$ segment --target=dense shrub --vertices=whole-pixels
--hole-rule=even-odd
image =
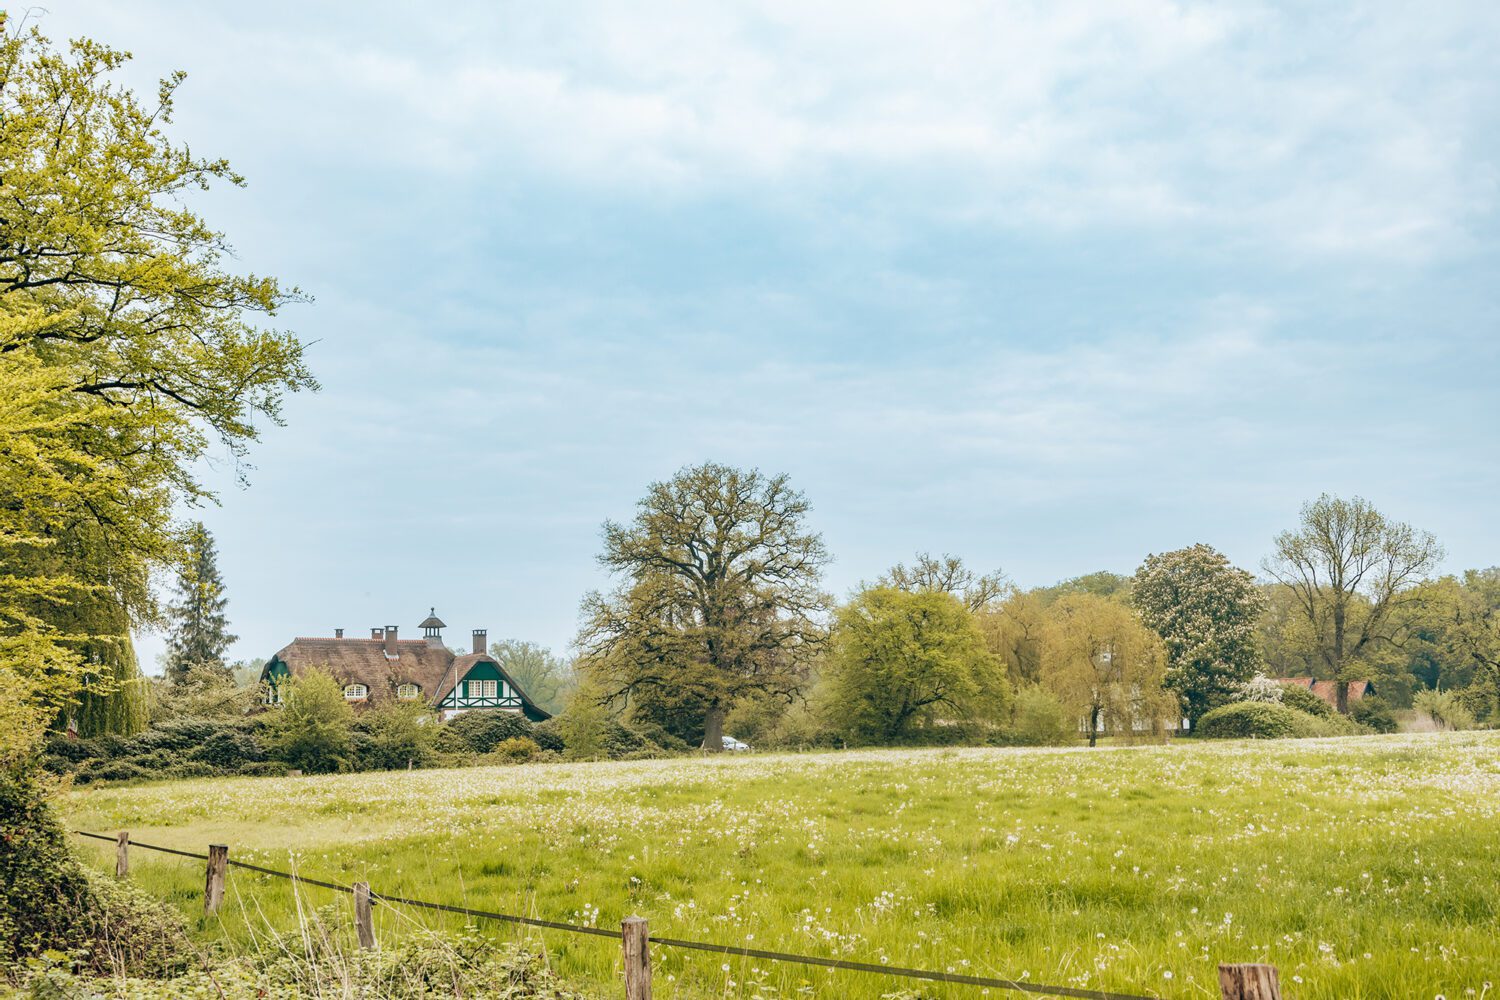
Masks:
[[[561,753],[566,749],[565,742],[558,719],[556,717],[534,725],[531,737],[543,750],[555,753]]]
[[[96,760],[86,763],[77,773],[76,780],[80,783],[89,783],[99,781],[135,781],[164,776],[160,769],[144,767],[129,760]]]
[[[1323,699],[1307,688],[1300,685],[1283,685],[1281,703],[1287,707],[1321,718],[1330,718],[1333,714],[1333,708]]]
[[[437,762],[433,744],[439,728],[434,713],[423,704],[412,702],[396,702],[366,713],[357,720],[352,736],[351,765],[357,770],[388,770],[428,766]]]
[[[1200,719],[1196,732],[1198,736],[1206,738],[1239,738],[1282,739],[1297,736],[1301,719],[1314,719],[1306,714],[1280,704],[1265,702],[1239,702],[1214,708]]]
[[[1378,733],[1393,733],[1397,731],[1398,725],[1391,706],[1383,699],[1371,694],[1350,703],[1350,716],[1358,724]]]
[[[1015,700],[1011,726],[1000,733],[1002,743],[1022,746],[1065,745],[1078,741],[1077,722],[1055,695],[1037,685],[1018,690]]]
[[[491,753],[509,763],[523,763],[533,760],[542,753],[542,749],[532,738],[523,736],[502,740]]]
[[[533,737],[534,727],[523,715],[503,711],[468,711],[457,716],[442,726],[437,735],[436,748],[449,753],[466,751],[479,754],[491,753],[504,740]]]
[[[29,958],[50,951],[64,953],[83,971],[102,974],[160,975],[180,971],[184,960],[182,945],[187,941],[179,918],[167,908],[127,886],[91,874],[68,850],[63,830],[32,778],[6,770],[0,772],[0,884],[6,888],[0,896],[0,968],[14,968]]]
[[[241,725],[220,727],[187,753],[189,760],[225,769],[235,769],[247,763],[257,763],[266,760],[266,754],[251,728]]]

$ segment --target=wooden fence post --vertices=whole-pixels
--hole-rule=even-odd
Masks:
[[[228,845],[210,844],[207,865],[204,908],[207,915],[217,911],[223,898],[228,854]]]
[[[1218,971],[1222,1000],[1281,1000],[1277,967],[1266,964],[1219,964]]]
[[[369,884],[365,882],[356,882],[352,885],[356,929],[360,950],[373,950],[376,946],[372,917],[372,902]]]
[[[626,1000],[651,1000],[651,980],[648,931],[648,923],[643,917],[631,916],[622,921],[622,936]]]
[[[127,878],[129,871],[129,831],[118,831],[117,836],[116,876],[120,878]]]

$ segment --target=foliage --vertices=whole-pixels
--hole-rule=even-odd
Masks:
[[[260,687],[243,687],[223,671],[211,665],[195,665],[175,683],[164,679],[152,685],[150,717],[152,723],[157,725],[184,718],[233,720],[261,710]]]
[[[527,695],[531,702],[550,714],[555,714],[563,708],[576,681],[573,664],[564,658],[555,655],[548,649],[535,643],[516,639],[509,639],[491,644],[490,653]]]
[[[1090,746],[1095,746],[1100,733],[1112,729],[1129,735],[1138,731],[1158,735],[1165,720],[1176,726],[1177,700],[1163,689],[1164,657],[1160,640],[1140,623],[1130,609],[1118,601],[1088,593],[1074,593],[1061,597],[1050,607],[1042,638],[1043,682],[1083,724]]]
[[[1375,732],[1384,734],[1393,733],[1398,730],[1398,724],[1390,705],[1381,697],[1368,694],[1350,704],[1350,717],[1357,724]],[[1321,707],[1323,711],[1316,713],[1326,718],[1332,714],[1330,707],[1320,698],[1310,695]]]
[[[588,668],[609,694],[626,696],[648,686],[696,693],[706,701],[704,748],[720,751],[723,719],[737,698],[756,690],[789,698],[799,690],[824,634],[817,620],[827,604],[817,582],[827,555],[820,537],[804,526],[810,504],[781,476],[766,476],[711,463],[683,469],[669,481],[652,483],[629,526],[606,521],[601,564],[624,579],[611,595],[590,594],[585,600],[581,644],[591,661]]]
[[[1071,595],[1090,595],[1129,605],[1131,601],[1132,577],[1102,570],[1059,582],[1053,586],[1036,588],[1033,592],[1044,606],[1049,606],[1064,597]]]
[[[832,653],[826,668],[826,702],[832,724],[857,743],[896,743],[921,733],[930,738],[935,727],[999,717],[1010,693],[1003,671],[961,601],[946,592],[931,590],[903,591],[886,586],[863,591],[838,611]]]
[[[908,592],[935,592],[949,594],[956,598],[972,613],[978,613],[994,606],[1012,589],[1005,575],[998,570],[985,574],[979,574],[968,568],[960,558],[946,554],[937,558],[926,552],[917,555],[914,565],[909,567],[899,563],[874,583],[875,588],[885,587]]]
[[[213,670],[230,676],[224,661],[224,654],[238,637],[229,633],[225,610],[227,603],[224,584],[217,563],[217,553],[213,537],[200,520],[189,525],[183,534],[181,558],[178,565],[176,582],[177,598],[167,608],[168,638],[166,672],[169,679],[176,681],[184,680],[191,670]]]
[[[1427,689],[1417,693],[1412,706],[1419,712],[1427,716],[1440,726],[1452,730],[1461,730],[1473,728],[1475,721],[1473,716],[1453,692]]]
[[[543,752],[535,740],[524,736],[505,739],[494,747],[494,755],[513,763],[522,763],[535,759]]]
[[[1133,580],[1133,603],[1145,625],[1163,640],[1167,663],[1166,686],[1180,695],[1185,715],[1194,722],[1210,709],[1236,699],[1236,686],[1251,679],[1262,663],[1256,640],[1256,627],[1264,601],[1249,573],[1232,565],[1225,556],[1206,544],[1199,544],[1146,558]]]
[[[1337,709],[1348,711],[1347,683],[1361,658],[1376,651],[1383,644],[1399,644],[1412,629],[1423,604],[1420,585],[1442,557],[1443,550],[1432,535],[1388,519],[1359,496],[1349,501],[1326,494],[1302,507],[1299,530],[1282,532],[1275,540],[1275,554],[1264,564],[1267,571],[1292,592],[1299,615],[1309,626],[1315,650],[1337,685]]]
[[[101,974],[160,974],[180,968],[186,938],[176,914],[127,887],[110,883],[86,870],[68,850],[64,832],[36,781],[12,769],[0,769],[0,882],[6,889],[0,897],[0,968],[13,968],[25,959],[51,950],[67,955],[71,964]]]
[[[1014,590],[1001,601],[976,615],[976,621],[985,637],[989,648],[1001,658],[1013,686],[1036,685],[1041,679],[1042,636],[1045,626],[1048,604],[1036,591],[1024,592]]]
[[[241,955],[214,956],[213,961],[160,979],[133,977],[108,980],[90,979],[48,961],[36,962],[21,975],[22,984],[33,998],[81,1000],[178,1000],[185,997],[206,1000],[301,1000],[308,997],[357,997],[363,1000],[434,1000],[461,997],[471,1000],[584,1000],[584,996],[561,982],[542,953],[514,944],[500,944],[470,927],[450,941],[434,935],[414,935],[372,952],[353,951],[340,935],[342,914],[328,907],[308,914],[306,934],[280,934]]]
[[[1245,701],[1223,705],[1206,713],[1195,728],[1195,733],[1202,738],[1238,738],[1281,739],[1297,737],[1310,723],[1316,721],[1314,717],[1278,703]]]
[[[1307,688],[1296,684],[1281,685],[1281,703],[1290,708],[1322,718],[1330,717],[1333,713],[1332,707],[1322,698]],[[1374,701],[1373,696],[1367,696],[1351,705],[1351,713],[1360,722],[1355,706]]]
[[[437,730],[436,717],[430,708],[419,702],[396,702],[386,703],[360,716],[355,724],[356,731],[364,736],[352,765],[358,770],[386,770],[425,766],[433,763],[435,740]]]
[[[1021,689],[1016,693],[1010,725],[1004,730],[1003,737],[1006,743],[1023,746],[1070,745],[1078,740],[1078,728],[1075,718],[1055,695],[1040,686],[1033,685]]]
[[[1236,687],[1234,700],[1250,702],[1283,703],[1285,695],[1284,686],[1270,678],[1259,674]]]
[[[437,748],[445,752],[470,752],[480,754],[490,753],[504,740],[532,736],[534,729],[532,723],[519,714],[497,711],[468,711],[457,715],[441,726],[436,739]]]
[[[130,626],[150,623],[149,572],[173,560],[176,544],[169,517],[176,503],[208,498],[193,468],[216,437],[236,459],[245,454],[261,420],[278,422],[283,394],[314,386],[293,336],[259,329],[246,317],[273,314],[298,296],[270,279],[227,272],[225,239],[182,203],[184,194],[219,181],[241,183],[224,161],[200,159],[165,136],[180,73],[163,82],[150,103],[110,80],[128,56],[83,39],[61,53],[35,30],[0,37],[0,166],[7,206],[0,234],[0,696],[0,759],[21,761],[39,745],[43,729],[91,682],[90,697],[109,697],[108,683],[126,664],[111,660],[109,673],[92,669],[88,644],[127,644]],[[117,611],[103,633],[71,620],[67,609],[107,592]],[[112,573],[106,578],[68,556],[70,538],[108,555]]]
[[[342,686],[325,670],[309,669],[290,680],[286,687],[285,701],[268,726],[266,744],[271,753],[291,766],[312,773],[342,770],[349,764],[353,710],[343,696]]]

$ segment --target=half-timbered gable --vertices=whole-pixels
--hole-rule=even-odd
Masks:
[[[433,613],[418,626],[424,631],[421,639],[400,639],[398,625],[371,629],[370,638],[345,638],[341,628],[331,637],[298,637],[276,653],[261,672],[269,703],[281,703],[285,681],[313,668],[326,670],[342,688],[346,699],[357,708],[396,702],[426,701],[446,717],[468,710],[494,710],[514,712],[536,722],[551,716],[535,705],[486,648],[487,630],[477,629],[471,635],[473,652],[459,655],[442,643],[440,631],[445,626]]]

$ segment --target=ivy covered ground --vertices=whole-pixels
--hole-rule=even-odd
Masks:
[[[1500,734],[1464,733],[1084,750],[910,750],[527,766],[293,778],[227,778],[72,791],[64,800],[67,823],[91,831],[129,829],[138,840],[199,851],[212,841],[229,843],[234,858],[339,881],[368,880],[378,891],[613,928],[632,912],[647,916],[656,935],[1173,997],[1214,997],[1216,961],[1266,961],[1279,965],[1289,998],[1496,996],[1500,965]],[[197,862],[136,851],[132,870],[139,886],[179,903],[202,938],[245,950],[348,898],[232,870],[227,904],[217,919],[200,917],[203,873]],[[662,997],[834,995],[869,1000],[919,985],[922,995],[977,996],[980,991],[656,949],[656,989]],[[479,928],[498,942],[526,938],[568,982],[614,995],[619,947],[603,939],[493,925]],[[461,919],[377,906],[377,933],[392,946],[427,927],[461,936]],[[81,843],[104,867],[113,865],[113,846]]]

